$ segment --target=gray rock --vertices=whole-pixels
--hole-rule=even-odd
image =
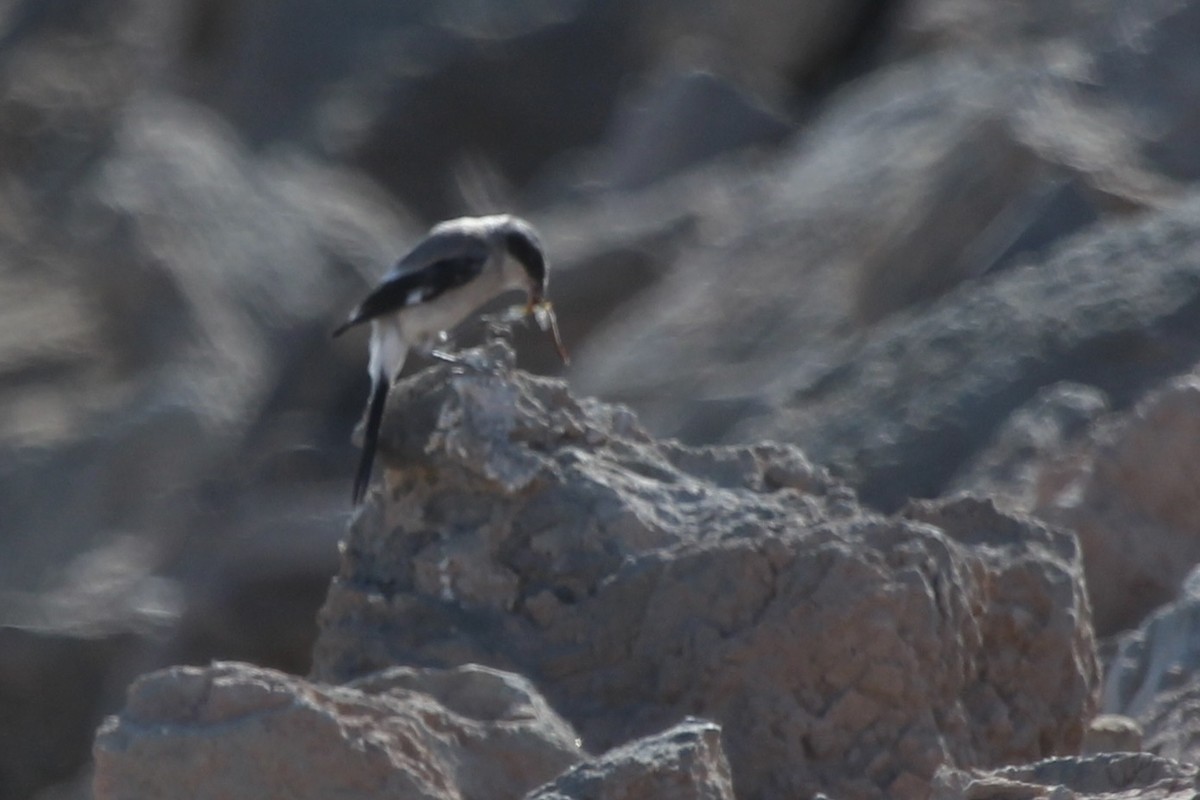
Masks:
[[[79,712],[47,715],[61,727],[45,738],[86,742],[100,715],[117,707],[121,687],[139,672],[177,661],[209,661],[215,652],[296,670],[307,669],[315,630],[313,619],[336,561],[335,544],[347,508],[343,468],[353,457],[343,429],[331,431],[328,409],[356,386],[328,376],[361,372],[360,355],[329,348],[324,320],[337,296],[350,300],[395,251],[404,224],[364,179],[295,156],[254,156],[221,121],[192,103],[142,91],[137,100],[117,98],[80,122],[95,127],[55,133],[80,161],[64,173],[13,167],[0,196],[40,221],[26,231],[22,218],[0,230],[0,370],[3,437],[0,441],[0,535],[6,555],[0,562],[1,624],[49,631],[79,660],[43,658],[31,642],[29,658],[43,664],[47,686],[85,672],[91,697],[77,700]],[[144,632],[138,607],[110,608],[93,596],[106,580],[91,573],[77,580],[74,608],[86,611],[84,622],[64,628],[59,612],[31,620],[25,612],[61,603],[77,561],[129,541],[145,552],[146,586],[171,586],[175,599],[166,625]],[[87,747],[74,747],[57,771],[81,766]],[[90,622],[103,615],[119,624],[98,632]],[[120,640],[119,647],[87,643],[87,638]],[[23,692],[18,679],[1,691]]]
[[[425,216],[437,219],[463,211],[464,202],[507,203],[508,198],[464,197],[462,187],[473,167],[499,174],[500,184],[522,186],[555,155],[593,141],[603,133],[625,76],[638,70],[647,60],[634,35],[636,5],[625,0],[576,0],[556,4],[522,3],[498,9],[474,2],[405,3],[356,0],[336,8],[316,1],[280,6],[270,2],[209,5],[195,14],[194,47],[179,72],[194,92],[233,121],[253,145],[295,140],[339,162],[365,170]]]
[[[820,460],[838,461],[797,413],[826,411],[820,401],[891,328],[874,326],[893,315],[930,313],[929,304],[959,285],[1043,257],[1049,249],[1093,222],[1154,205],[1170,194],[1170,185],[1141,166],[1133,138],[1072,101],[1071,80],[1041,66],[943,55],[897,66],[870,76],[833,99],[802,139],[731,182],[721,169],[680,182],[674,193],[656,191],[660,203],[697,210],[696,238],[682,247],[668,275],[615,314],[577,353],[574,379],[582,391],[631,403],[655,432],[701,442],[786,438],[807,445]],[[921,494],[909,481],[923,473],[921,468],[886,477],[898,495]],[[952,469],[958,464],[938,454],[938,462]],[[874,384],[864,394],[891,390]],[[857,438],[839,429],[838,440]],[[937,352],[923,360],[939,364]]]
[[[1193,673],[1184,684],[1176,688],[1165,689],[1156,694],[1141,716],[1146,730],[1145,749],[1164,757],[1195,765],[1200,763],[1200,682]]]
[[[1092,433],[1092,428],[1109,410],[1108,397],[1093,387],[1069,383],[1057,383],[1041,391],[1030,401],[1016,410],[1003,424],[991,440],[950,482],[948,493],[967,492],[990,496],[1013,510],[1028,513],[1037,507],[1049,486],[1062,485],[1056,478],[1062,461],[1070,458],[1071,448]]]
[[[1031,512],[1052,523],[1069,527],[1079,534],[1097,631],[1103,636],[1132,627],[1154,609],[1178,595],[1188,573],[1200,560],[1200,477],[1180,465],[1195,463],[1200,435],[1200,373],[1196,370],[1149,393],[1131,410],[1105,419],[1058,456],[1058,465],[1042,475]]]
[[[822,74],[838,67],[852,56],[854,50],[883,9],[867,0],[836,1],[826,0],[798,3],[783,0],[703,0],[699,2],[671,0],[646,6],[642,14],[645,34],[656,42],[655,50],[678,59],[681,51],[723,75],[777,97],[796,93],[796,85],[806,86],[819,83]]]
[[[933,49],[955,48],[970,49],[1004,49],[1025,57],[1046,57],[1047,51],[1038,52],[1037,44],[1064,39],[1078,47],[1089,33],[1112,23],[1113,17],[1130,7],[1112,0],[1019,0],[1001,5],[983,0],[916,0],[901,5],[896,12],[888,33],[887,49],[898,57]]]
[[[622,798],[660,798],[664,800],[735,800],[730,770],[721,747],[721,732],[718,726],[702,720],[689,719],[661,733],[646,737],[614,749],[599,757],[574,766],[557,779],[527,795],[528,800],[618,800]]]
[[[1120,753],[1083,757],[1051,759],[1028,765],[1014,766],[991,771],[941,770],[934,784],[930,800],[981,800],[992,798],[1120,797],[1141,800],[1181,800],[1194,797],[1200,786],[1197,767],[1145,754]]]
[[[520,677],[470,665],[451,671],[397,670],[345,687],[324,686],[270,670],[225,661],[205,668],[177,667],[141,677],[131,688],[125,710],[106,721],[95,738],[95,800],[156,797],[369,798],[388,796],[437,799],[517,798],[580,759],[573,732]]]
[[[1118,714],[1099,714],[1091,721],[1085,734],[1081,752],[1085,755],[1119,752],[1138,752],[1143,750],[1144,731],[1136,721],[1129,717]],[[1179,761],[1178,755],[1166,755]]]
[[[1096,106],[1112,105],[1111,113],[1122,116],[1131,131],[1135,132],[1142,150],[1150,162],[1163,173],[1191,182],[1200,177],[1200,159],[1193,144],[1200,135],[1200,123],[1194,110],[1200,102],[1200,69],[1193,45],[1200,35],[1200,6],[1188,0],[1156,0],[1144,3],[1119,4],[1088,49],[1095,54],[1095,67],[1080,88]]]
[[[4,625],[0,627],[0,700],[5,710],[0,723],[0,787],[5,797],[27,798],[46,785],[66,781],[86,764],[93,732],[120,691],[118,676],[128,680],[134,676],[120,666],[136,664],[136,657],[146,643],[133,631],[84,632]]]
[[[1136,629],[1117,637],[1115,651],[1107,665],[1101,699],[1104,712],[1125,714],[1141,722],[1146,728],[1147,738],[1159,732],[1147,724],[1147,716],[1163,694],[1195,684],[1200,676],[1200,595],[1189,593],[1154,613]]]
[[[733,84],[707,72],[692,71],[665,76],[618,107],[613,124],[612,140],[604,152],[604,163],[593,179],[606,189],[626,190],[639,188],[719,155],[751,146],[779,143],[792,129],[787,121]]]
[[[800,443],[819,462],[837,466],[853,477],[866,500],[889,509],[908,497],[934,495],[943,490],[955,471],[974,455],[1010,414],[1044,386],[1064,378],[1082,380],[1109,394],[1115,407],[1125,407],[1162,378],[1180,372],[1200,358],[1191,306],[1200,291],[1200,260],[1195,233],[1200,197],[1195,196],[1169,210],[1083,236],[1044,262],[1013,270],[986,283],[967,287],[924,312],[880,326],[850,358],[795,391],[780,412],[747,423],[735,432],[743,439],[774,435]]]
[[[921,791],[941,763],[990,764],[1074,750],[1094,707],[1095,659],[1075,540],[1063,532],[1000,513],[988,503],[966,499],[914,506],[905,517],[886,519],[863,512],[850,493],[789,446],[691,448],[649,438],[626,408],[573,398],[563,383],[510,371],[502,361],[485,371],[430,369],[398,384],[391,396],[382,434],[383,481],[354,521],[325,607],[312,669],[319,680],[343,681],[395,664],[487,663],[528,675],[579,731],[590,750],[606,750],[700,713],[720,724],[739,794],[781,796],[827,791],[846,798]]]

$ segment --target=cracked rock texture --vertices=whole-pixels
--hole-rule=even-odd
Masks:
[[[651,439],[625,408],[572,398],[563,382],[510,371],[504,346],[496,344],[491,370],[429,369],[399,384],[390,398],[382,436],[383,477],[343,542],[343,561],[322,611],[312,673],[317,680],[342,683],[400,663],[444,668],[475,661],[528,676],[580,733],[587,749],[599,752],[668,727],[691,714],[720,724],[738,796],[922,797],[940,765],[989,766],[1075,752],[1095,705],[1097,669],[1077,543],[1071,534],[998,511],[989,501],[966,498],[917,503],[893,518],[865,512],[848,490],[787,445],[693,448]]]
[[[795,565],[818,550],[850,603],[841,637],[865,642],[858,617],[911,618],[859,586],[898,583],[893,545],[865,548],[862,530],[899,543],[960,536],[914,518],[863,515],[845,493],[771,440],[795,444],[882,514],[922,499],[1006,485],[998,504],[1078,531],[1099,634],[1132,629],[1170,598],[1195,560],[1188,398],[1144,403],[1200,360],[1200,65],[1198,0],[738,0],[433,1],[15,0],[0,3],[0,709],[0,798],[80,800],[91,736],[136,675],[174,664],[234,660],[306,675],[330,575],[337,571],[356,451],[348,436],[366,396],[364,331],[332,342],[327,332],[431,223],[456,214],[517,211],[538,225],[553,266],[552,296],[574,359],[567,373],[576,394],[629,405],[649,431],[696,445],[738,445],[723,452],[634,443],[619,457],[585,441],[570,475],[554,437],[530,433],[535,458],[445,433],[487,475],[474,495],[447,490],[397,542],[419,560],[380,555],[381,597],[434,609],[364,662],[415,659],[532,664],[593,742],[661,732],[686,712],[743,715],[727,731],[733,772],[744,785],[787,773],[805,786],[831,785],[839,757],[821,728],[863,704],[807,682],[832,645],[823,606],[810,627],[781,620],[783,604],[811,596]],[[779,637],[785,698],[818,722],[774,703],[787,725],[766,729],[761,757],[745,734],[756,716],[711,687],[725,672],[760,680],[754,635]],[[953,542],[945,586],[1009,612],[1025,599],[980,545]],[[913,757],[867,733],[848,746],[844,770],[875,786]],[[564,368],[532,329],[515,337],[524,368],[547,375]],[[494,620],[530,620],[550,643],[514,632],[530,653],[496,641]],[[1026,741],[1024,711],[996,715],[986,728]],[[597,675],[591,652],[609,655],[591,713],[577,685]],[[970,650],[964,649],[998,686],[1021,672]],[[629,719],[614,709],[609,677],[632,684]],[[1020,649],[1027,627],[978,623]],[[1008,452],[988,451],[998,432],[1016,431]],[[379,505],[368,514],[412,521],[415,514]],[[1022,679],[1040,696],[1055,670]],[[975,747],[947,734],[934,752]],[[1018,692],[997,692],[996,707],[1019,707]],[[640,574],[654,595],[642,605],[632,582]],[[571,532],[556,521],[586,509]],[[937,721],[909,726],[920,742]]]
[[[1200,762],[1200,570],[1194,570],[1185,582],[1183,597],[1160,609],[1135,630],[1124,633],[1116,639],[1113,654],[1106,666],[1101,700],[1103,711],[1128,715],[1137,721],[1145,731],[1145,749],[1160,755],[1192,763]]]
[[[733,800],[734,795],[729,767],[721,747],[721,729],[711,722],[689,719],[665,731],[616,748],[599,758],[574,766],[553,782],[530,794],[527,800],[618,800],[622,798],[656,798],[660,800]]]
[[[1200,789],[1199,768],[1193,764],[1184,764],[1142,753],[1112,753],[1083,758],[1050,759],[1033,764],[1009,767],[991,771],[973,771],[943,770],[935,779],[931,800],[1019,800],[1039,798],[1127,798],[1131,800],[1183,800],[1193,798]]]
[[[1075,531],[1080,539],[1096,631],[1103,636],[1129,629],[1178,595],[1189,570],[1200,560],[1200,383],[1200,364],[1149,392],[1129,410],[1111,411],[1107,395],[1094,387],[1070,383],[1055,384],[1014,413],[976,460],[955,482],[956,487],[995,496],[1005,505]]]
[[[1059,468],[1049,474],[1034,514],[1075,530],[1080,537],[1098,633],[1107,634],[1131,627],[1161,605],[1176,597],[1189,571],[1200,559],[1200,366],[1150,393],[1127,413],[1110,416],[1060,458]]]
[[[142,800],[156,797],[322,799],[335,797],[347,800],[385,797],[478,800],[519,797],[581,759],[574,732],[521,677],[476,666],[447,670],[393,669],[341,687],[318,685],[271,670],[226,661],[205,668],[177,667],[146,675],[132,685],[124,712],[106,722],[96,738],[94,792],[97,800]]]

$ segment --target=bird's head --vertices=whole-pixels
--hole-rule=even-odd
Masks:
[[[545,302],[548,279],[548,267],[543,247],[540,238],[533,227],[521,220],[512,217],[504,234],[504,243],[508,254],[524,271],[529,309]]]
[[[541,328],[552,333],[558,352],[564,363],[569,363],[570,359],[561,339],[552,306],[546,295],[549,276],[549,270],[541,239],[531,225],[513,216],[508,221],[504,235],[505,247],[509,256],[521,266],[526,280],[527,302],[524,314],[532,314]]]

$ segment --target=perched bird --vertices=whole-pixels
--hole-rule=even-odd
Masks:
[[[548,280],[548,266],[541,241],[535,229],[526,221],[511,215],[465,217],[439,223],[383,277],[379,285],[352,311],[347,320],[332,333],[334,337],[359,324],[371,322],[369,369],[372,384],[362,450],[353,490],[354,504],[361,503],[369,483],[388,389],[400,374],[410,349],[429,357],[448,332],[489,301],[511,290],[525,290],[528,299],[522,317],[533,313],[542,329],[552,328],[560,356],[566,361],[553,312],[545,296]]]

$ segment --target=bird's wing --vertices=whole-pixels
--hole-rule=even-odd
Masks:
[[[486,263],[488,256],[487,249],[472,249],[461,254],[445,257],[418,268],[398,271],[402,264],[390,273],[354,310],[347,321],[334,332],[335,337],[349,328],[383,315],[397,311],[405,307],[429,302],[446,292],[468,283],[480,274]]]

